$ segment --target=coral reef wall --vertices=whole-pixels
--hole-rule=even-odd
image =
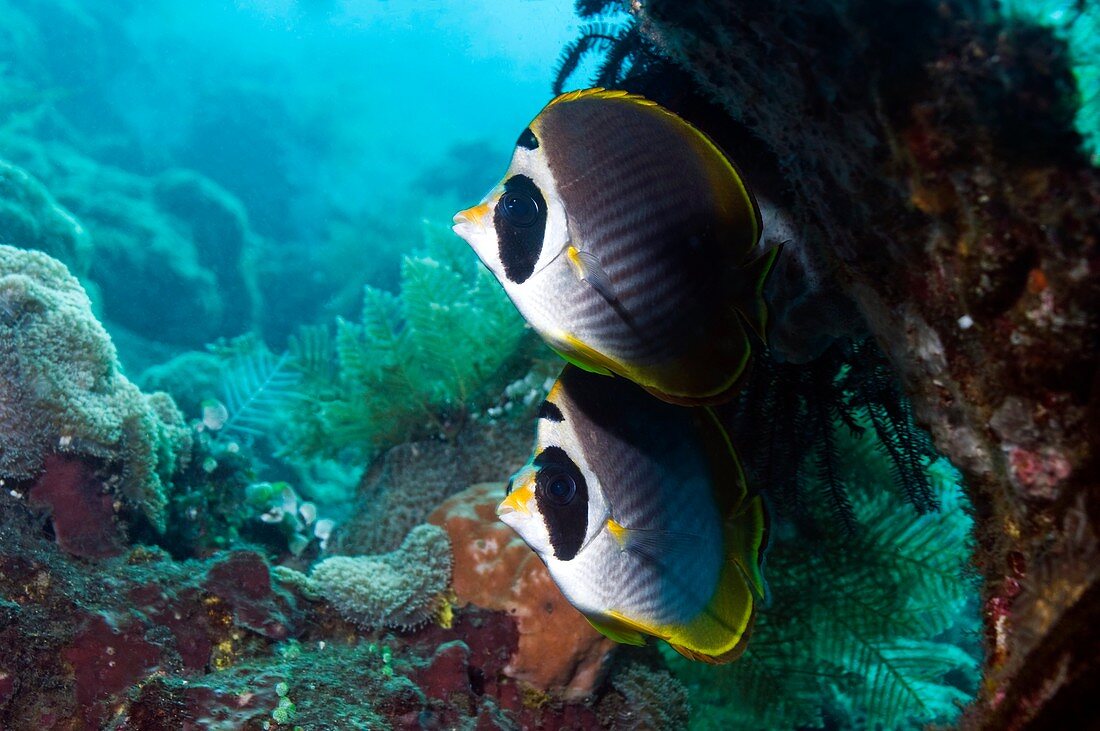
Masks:
[[[1097,681],[1100,638],[1088,618],[1100,603],[1096,539],[1100,516],[1096,481],[1098,340],[1100,329],[1100,279],[1096,274],[1100,217],[1100,174],[1083,151],[1073,120],[1079,97],[1065,43],[1047,30],[1003,20],[992,7],[972,2],[693,2],[653,0],[632,3],[634,21],[647,41],[690,73],[702,88],[775,159],[795,226],[804,232],[805,255],[837,274],[838,283],[857,303],[871,330],[901,373],[919,420],[931,430],[937,447],[964,472],[977,513],[987,657],[984,686],[965,723],[980,728],[1046,727],[1071,719]]]

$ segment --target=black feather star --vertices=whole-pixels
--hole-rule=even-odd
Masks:
[[[750,477],[769,497],[781,513],[795,519],[806,519],[804,491],[811,482],[820,486],[839,526],[851,533],[856,523],[841,464],[836,430],[845,429],[857,436],[869,427],[875,431],[877,443],[889,459],[895,485],[921,514],[938,508],[927,474],[927,465],[937,456],[928,435],[915,424],[909,403],[888,360],[871,338],[856,342],[840,340],[815,361],[807,364],[780,363],[759,352],[748,380],[728,419]]]
[[[640,32],[633,17],[623,21],[599,21],[582,26],[580,36],[565,46],[559,57],[554,73],[553,92],[556,96],[561,93],[584,59],[591,54],[602,54],[603,58],[590,84],[607,88],[621,88],[630,75],[643,69],[659,59]]]

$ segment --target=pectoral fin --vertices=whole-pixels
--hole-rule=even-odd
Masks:
[[[608,301],[617,301],[612,288],[610,278],[595,255],[586,251],[581,251],[571,245],[568,249],[569,260],[580,278],[591,286]]]
[[[608,530],[619,545],[621,550],[635,554],[659,565],[676,562],[675,556],[692,547],[699,538],[691,534],[653,529],[636,529],[626,527],[609,518],[607,524]]]
[[[571,245],[566,249],[568,258],[579,279],[590,285],[620,316],[635,332],[640,334],[635,323],[615,293],[609,276],[596,256],[590,252],[580,250]]]

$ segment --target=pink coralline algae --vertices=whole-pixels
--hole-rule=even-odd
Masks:
[[[55,537],[60,547],[68,553],[84,558],[103,558],[120,554],[122,550],[118,527],[115,520],[114,498],[104,490],[103,483],[81,459],[59,455],[49,455],[45,460],[45,470],[29,492],[29,503],[32,507],[48,509],[51,518]]]
[[[62,658],[72,667],[76,682],[76,701],[84,711],[84,717],[90,727],[98,727],[110,711],[103,704],[152,672],[160,660],[162,650],[144,639],[141,625],[132,622],[113,628],[101,614],[87,616],[83,628],[70,645],[62,650]]]
[[[1007,451],[1010,469],[1010,477],[1014,485],[1027,497],[1050,500],[1058,498],[1060,486],[1072,472],[1072,467],[1068,459],[1056,448],[1046,447],[1035,450],[1014,446]]]
[[[453,584],[459,604],[506,612],[514,618],[519,632],[518,648],[504,669],[505,674],[539,689],[560,692],[572,699],[590,694],[600,681],[615,644],[598,633],[562,596],[541,561],[514,532],[495,518],[495,507],[503,493],[503,485],[487,483],[473,486],[446,501],[430,516],[429,521],[446,529],[455,548]]]

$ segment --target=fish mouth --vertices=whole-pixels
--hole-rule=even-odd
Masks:
[[[513,519],[521,517],[530,517],[531,512],[528,506],[530,501],[534,496],[534,490],[532,485],[528,483],[521,486],[515,489],[497,506],[496,511],[497,516],[502,519],[510,515],[514,516]]]
[[[467,238],[473,223],[467,216],[467,211],[464,210],[457,213],[453,216],[453,223],[452,230],[458,235],[463,238]]]
[[[453,216],[453,231],[462,238],[469,240],[471,236],[483,230],[491,207],[486,201],[470,208],[460,211]]]

